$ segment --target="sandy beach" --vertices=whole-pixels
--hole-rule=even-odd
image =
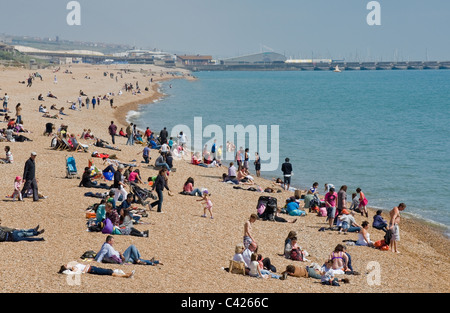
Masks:
[[[353,267],[362,274],[349,276],[350,284],[343,284],[339,287],[323,286],[318,280],[290,277],[286,280],[264,280],[228,273],[221,268],[228,266],[236,245],[242,242],[244,224],[251,214],[256,212],[256,203],[261,193],[234,189],[231,185],[219,181],[226,168],[205,168],[193,165],[184,160],[175,160],[176,172],[169,175],[169,187],[175,195],[169,196],[164,192],[163,215],[147,209],[148,215],[136,229],[149,231],[149,238],[115,235],[115,249],[122,252],[132,243],[138,248],[143,258],[157,258],[164,264],[159,266],[121,265],[123,271],[137,270],[132,280],[83,274],[79,284],[71,284],[65,276],[57,273],[61,265],[73,261],[84,262],[79,257],[87,250],[99,251],[107,235],[87,231],[85,209],[101,200],[84,196],[85,192],[98,190],[78,187],[80,179],[66,179],[66,156],[75,156],[79,177],[91,158],[100,169],[106,168],[101,159],[91,157],[92,152],[115,154],[120,161],[128,163],[135,159],[144,181],[158,172],[141,163],[142,145],[126,146],[126,138],[116,137],[116,144],[122,151],[114,151],[93,146],[93,140],[79,140],[89,146],[89,153],[51,150],[50,146],[51,138],[43,135],[46,123],[53,122],[57,130],[62,123],[68,126],[68,132],[78,136],[87,128],[96,136],[110,142],[108,127],[111,121],[126,130],[126,113],[163,96],[157,90],[157,80],[188,79],[195,83],[192,75],[172,76],[171,70],[150,65],[77,65],[73,64],[38,70],[0,67],[0,97],[7,93],[10,98],[8,107],[13,118],[16,104],[21,103],[23,124],[28,133],[22,133],[33,141],[22,142],[0,142],[2,154],[5,146],[10,146],[14,159],[13,164],[1,164],[0,191],[1,202],[0,215],[2,226],[21,229],[35,228],[37,224],[45,230],[43,242],[0,242],[0,272],[2,283],[1,291],[5,293],[263,293],[299,292],[304,293],[446,293],[450,291],[450,259],[449,240],[438,231],[418,221],[403,217],[401,223],[400,254],[357,246],[348,246]],[[257,220],[253,226],[254,237],[259,244],[259,253],[269,258],[279,274],[290,264],[305,266],[313,262],[323,264],[336,245],[346,239],[357,240],[357,234],[339,234],[334,231],[317,232],[319,228],[327,226],[324,218],[311,213],[292,224]],[[36,173],[40,193],[49,198],[34,203],[31,198],[14,202],[5,197],[13,192],[15,176],[23,176],[24,165],[33,150],[36,154]],[[214,219],[202,218],[203,210],[197,198],[179,194],[187,177],[193,177],[197,188],[208,188],[214,207]],[[284,240],[291,230],[298,231],[299,245],[309,252],[308,262],[297,262],[286,259],[282,256]],[[69,101],[76,101],[81,89],[90,97],[114,93],[114,109],[104,100],[93,109],[69,110]],[[67,114],[58,119],[45,118],[37,109],[42,102],[52,115],[59,113],[50,106],[64,107]],[[134,95],[123,90],[121,96],[117,95],[125,84],[138,82],[143,93]],[[30,74],[37,71],[42,75],[43,80],[35,79],[31,87],[18,82],[26,81]],[[283,192],[267,194],[277,198],[280,207],[293,192]],[[372,241],[383,239],[384,232],[369,227]],[[271,186],[271,182],[254,176],[258,185],[264,188]],[[378,266],[380,283],[373,283],[374,265]],[[115,265],[90,263],[105,268],[119,268]],[[171,130],[170,116],[161,115]],[[374,211],[370,209],[368,221],[372,223]],[[58,99],[45,97],[50,90]],[[151,155],[153,163],[158,153],[152,149]],[[114,73],[119,79],[111,78],[103,73]],[[37,101],[39,93],[43,95],[45,101]],[[367,219],[356,215],[357,223]],[[156,134],[160,131],[147,124]]]

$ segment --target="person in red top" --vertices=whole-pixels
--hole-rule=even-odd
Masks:
[[[152,133],[150,129],[148,128],[150,127],[147,127],[145,132],[144,134],[147,139],[147,143],[148,142],[150,141],[150,137]]]
[[[359,207],[362,217],[364,214],[367,218],[368,216],[368,212],[366,206],[368,202],[368,201],[365,196],[363,192],[362,192],[360,188],[358,188],[357,187],[356,192],[359,193]]]
[[[332,187],[329,192],[325,195],[325,203],[327,210],[327,218],[330,230],[332,228],[333,222],[335,218],[336,212],[336,205],[338,196],[336,192],[334,187]]]

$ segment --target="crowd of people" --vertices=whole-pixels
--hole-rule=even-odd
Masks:
[[[157,150],[154,166],[159,172],[145,182],[138,167],[103,156],[105,168],[100,171],[94,164],[84,169],[79,186],[84,188],[105,189],[100,200],[89,208],[94,215],[89,218],[87,224],[90,231],[101,232],[108,236],[94,258],[99,263],[153,265],[163,265],[158,259],[143,258],[135,245],[131,245],[122,253],[114,249],[114,235],[124,235],[144,238],[149,236],[149,230],[142,231],[138,229],[146,212],[138,207],[145,205],[151,211],[156,207],[156,212],[163,213],[164,191],[168,191],[169,196],[173,195],[169,185],[169,178],[174,171],[174,156],[191,154],[191,164],[208,168],[221,168],[224,160],[223,146],[214,141],[210,149],[205,145],[202,151],[190,151],[186,135],[180,132],[176,138],[171,137],[165,127],[157,135],[148,127],[143,131],[139,130],[136,124],[130,123],[125,130],[119,129],[112,120],[107,129],[112,145],[85,129],[79,137],[68,131],[68,126],[63,124],[55,131],[54,123],[46,123],[45,135],[52,136],[51,145],[54,149],[88,152],[89,146],[78,141],[90,139],[94,147],[121,151],[116,145],[116,137],[125,137],[127,146],[140,145],[136,155],[142,154],[142,164],[150,164],[152,150]],[[338,192],[332,184],[325,184],[324,197],[319,199],[319,184],[315,183],[302,195],[298,193],[286,200],[285,204],[277,208],[277,213],[283,212],[291,216],[304,216],[313,212],[326,218],[324,230],[334,230],[342,234],[357,233],[358,239],[354,242],[356,246],[378,247],[369,232],[370,223],[366,220],[356,223],[355,213],[368,219],[368,200],[360,187],[352,195],[351,206],[347,202],[347,185],[342,185]],[[339,286],[340,282],[348,284],[349,280],[338,275],[359,275],[352,267],[351,258],[345,245],[338,244],[322,264],[313,263],[307,266],[294,263],[277,272],[273,260],[258,253],[261,242],[254,237],[253,227],[259,216],[255,213],[245,222],[242,242],[236,246],[233,261],[242,263],[248,276],[266,279],[270,278],[284,280],[290,276],[318,279],[324,285]],[[254,170],[256,177],[260,177],[261,161],[258,153],[242,147],[237,150],[233,143],[227,142],[225,150],[234,153],[234,160],[230,163],[222,177],[222,181],[236,185],[254,186],[256,180],[250,171],[250,155],[254,153]],[[24,167],[23,176],[15,176],[13,193],[9,197],[14,201],[22,201],[31,194],[34,201],[40,201],[36,172],[36,152],[32,152]],[[400,213],[407,207],[403,202],[389,212],[389,221],[383,220],[381,210],[373,217],[373,228],[389,235],[390,250],[398,252]],[[0,133],[0,141],[10,142],[31,140],[19,133],[24,133],[21,104],[17,104],[15,118],[7,117],[9,97],[5,92],[3,99],[3,108],[8,125]],[[189,176],[183,187],[182,194],[197,197],[202,206],[202,217],[213,219],[213,201],[210,189],[195,187],[193,178]],[[284,242],[282,257],[292,261],[309,262],[310,253],[300,246],[297,232],[291,230]],[[63,264],[58,272],[63,274],[86,273],[119,277],[133,277],[134,272],[127,273],[79,263],[74,265]],[[37,227],[29,230],[8,228],[0,226],[0,241],[42,241],[44,238],[33,238],[45,232]],[[72,103],[71,110],[94,109],[108,100],[113,107],[113,94],[102,96],[88,96],[81,89],[77,101]],[[294,167],[286,157],[281,167],[283,179],[277,179],[273,183],[286,191],[298,191],[290,185]],[[60,118],[68,113],[53,106],[49,110],[58,110],[58,114],[52,115],[42,103],[38,110],[46,116]],[[0,159],[0,163],[6,164],[15,162],[9,145],[5,147],[5,158]],[[125,92],[141,92],[137,83],[124,85]],[[148,184],[152,190],[135,187]],[[50,91],[46,97],[57,99]],[[45,101],[41,94],[37,100]],[[146,201],[150,197],[155,201]]]

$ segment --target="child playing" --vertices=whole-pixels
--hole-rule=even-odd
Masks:
[[[213,219],[212,209],[212,205],[213,206],[211,201],[208,197],[209,193],[208,190],[204,190],[202,194],[203,194],[202,199],[196,200],[199,201],[203,201],[204,207],[204,213],[202,216],[202,217],[206,217],[206,211],[208,210],[210,214],[211,219]]]
[[[14,186],[14,191],[11,197],[13,200],[14,201],[16,200],[16,196],[18,196],[19,200],[22,201],[23,201],[22,195],[21,192],[22,182],[22,178],[19,176],[18,175],[15,179]]]

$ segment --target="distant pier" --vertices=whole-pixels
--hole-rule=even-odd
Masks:
[[[292,63],[280,62],[262,63],[240,64],[218,64],[196,65],[186,65],[182,67],[195,72],[198,71],[334,71],[337,67],[342,71],[367,70],[435,70],[450,69],[450,61],[411,61],[409,62],[343,62],[321,63]]]

